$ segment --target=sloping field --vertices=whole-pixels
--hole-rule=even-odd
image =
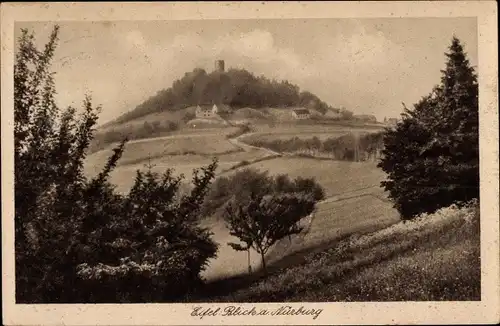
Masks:
[[[224,134],[218,133],[195,133],[187,135],[183,134],[140,140],[131,141],[127,143],[122,157],[119,162],[119,165],[133,164],[138,163],[168,155],[198,154],[203,155],[215,155],[238,151],[240,148],[234,145],[226,139]],[[112,153],[112,147],[108,147],[107,149],[94,153],[88,157],[88,165],[103,166],[106,160]]]
[[[283,257],[305,249],[319,247],[346,236],[355,233],[363,234],[369,232],[373,232],[393,224],[399,221],[399,215],[390,202],[383,198],[383,191],[379,188],[368,188],[342,195],[322,202],[318,204],[315,211],[312,216],[310,228],[303,233],[293,237],[291,242],[285,239],[278,243],[274,249],[270,254],[269,261],[276,261],[282,259]]]
[[[283,239],[270,251],[268,259],[272,262],[281,259],[285,256],[301,250],[325,244],[348,234],[360,232],[362,233],[381,229],[398,221],[399,215],[386,198],[379,185],[385,175],[373,164],[329,161],[322,161],[305,158],[278,158],[249,165],[260,170],[268,170],[270,174],[288,173],[290,177],[302,176],[306,177],[313,176],[326,188],[327,198],[318,204],[309,223],[304,225],[308,232],[293,237],[291,244],[288,239]],[[246,252],[237,252],[227,246],[227,242],[237,240],[230,236],[222,221],[217,222],[212,219],[211,224],[215,234],[215,240],[221,244],[219,257],[212,261],[204,276],[208,279],[214,279],[246,272],[248,267]],[[252,252],[251,256],[253,268],[257,268],[261,265],[257,253]]]
[[[430,215],[425,214],[413,221],[397,223],[383,229],[363,235],[354,235],[313,252],[302,253],[302,260],[294,265],[279,269],[267,278],[245,286],[236,291],[228,291],[228,295],[213,299],[213,301],[229,302],[252,302],[313,301],[318,302],[331,301],[456,301],[460,300],[471,301],[480,300],[481,288],[480,242],[479,231],[479,211],[476,203],[461,209],[453,205]],[[225,286],[219,282],[218,287]]]
[[[229,142],[223,135],[203,133],[176,139],[170,136],[164,139],[151,139],[129,143],[118,165],[110,175],[110,181],[117,186],[117,191],[124,192],[129,190],[134,180],[136,171],[145,169],[147,163],[153,165],[153,171],[160,173],[171,167],[175,175],[184,174],[188,181],[191,179],[193,169],[208,165],[215,156],[218,160],[218,166],[217,173],[230,168],[243,161],[249,161],[267,156],[267,151],[258,149],[247,149],[243,151],[237,146]],[[87,176],[92,177],[100,172],[109,156],[113,153],[109,148],[95,153],[87,157],[84,168]],[[176,153],[175,150],[183,150]],[[151,160],[147,160],[150,154]]]
[[[327,197],[366,187],[378,186],[385,177],[384,172],[377,168],[375,163],[371,162],[350,162],[344,161],[322,160],[311,158],[303,158],[282,157],[260,162],[249,165],[243,168],[255,168],[262,171],[269,171],[270,175],[277,174],[286,174],[294,178],[299,176],[306,177],[313,177],[325,188]]]
[[[340,238],[346,235],[356,233],[364,233],[378,230],[397,222],[399,218],[398,213],[393,209],[391,204],[369,195],[365,195],[357,198],[353,198],[325,204],[320,203],[311,219],[305,218],[303,222],[304,229],[309,229],[307,233],[293,236],[291,242],[286,238],[277,243],[268,254],[268,262],[272,263],[282,259],[286,256],[302,250],[316,247]],[[210,265],[203,275],[208,280],[246,273],[248,268],[248,261],[247,252],[237,252],[227,245],[228,242],[238,242],[238,240],[230,235],[223,222],[212,221],[209,225],[214,234],[214,238],[220,245],[218,257],[211,261]],[[252,268],[256,271],[260,266],[261,262],[258,254],[252,250],[250,255]]]
[[[191,181],[193,170],[209,164],[211,161],[210,157],[205,157],[193,155],[185,155],[178,157],[184,160],[183,162],[176,161],[176,158],[172,158],[171,162],[165,163],[167,162],[152,161],[151,163],[153,166],[151,170],[161,174],[167,169],[172,168],[174,169],[174,175],[178,175],[183,174],[185,177],[185,182],[188,183]],[[125,193],[129,191],[132,184],[133,184],[137,169],[138,170],[146,170],[145,161],[144,163],[121,166],[117,167],[110,175],[110,182],[117,186],[117,191]],[[237,163],[236,161],[220,162],[218,167],[217,172],[230,167]],[[91,171],[89,171],[90,176]]]

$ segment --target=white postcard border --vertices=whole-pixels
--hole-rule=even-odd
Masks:
[[[377,2],[273,2],[139,3],[3,3],[1,7],[1,33],[2,45],[1,66],[2,86],[1,90],[2,181],[2,217],[3,323],[7,325],[103,325],[213,325],[324,324],[430,324],[492,323],[500,322],[499,257],[498,115],[497,16],[496,2],[490,1],[447,1],[423,2],[383,1]],[[373,18],[377,17],[477,17],[479,52],[480,119],[481,235],[482,300],[478,302],[410,302],[388,303],[371,302],[359,303],[299,303],[287,304],[294,307],[323,308],[321,315],[315,320],[308,316],[206,317],[202,319],[189,316],[195,304],[113,304],[99,305],[89,304],[25,305],[15,304],[14,290],[13,155],[13,84],[13,29],[15,21],[134,20],[260,19],[311,18]],[[280,303],[260,303],[256,304],[238,304],[243,307],[261,307],[270,309],[284,305]],[[203,304],[204,307],[225,307],[232,304]]]

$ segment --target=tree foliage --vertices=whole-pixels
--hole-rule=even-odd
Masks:
[[[292,179],[286,175],[269,176],[267,172],[260,172],[254,169],[244,169],[229,177],[221,177],[216,180],[205,202],[207,213],[215,212],[220,208],[222,217],[226,222],[231,234],[239,239],[242,244],[234,243],[228,243],[235,250],[248,250],[252,248],[261,255],[262,263],[265,269],[265,255],[272,246],[279,240],[287,236],[298,233],[302,230],[298,222],[313,211],[315,203],[324,198],[324,189],[312,178],[299,177]]]
[[[325,192],[322,186],[313,178],[298,177],[292,180],[288,175],[282,175],[270,176],[266,170],[262,172],[252,168],[247,168],[239,171],[230,176],[221,176],[216,179],[207,195],[206,199],[203,206],[203,215],[209,215],[222,212],[226,204],[233,199],[239,203],[246,204],[250,199],[251,195],[258,196],[263,196],[271,194],[286,193],[300,193],[310,195],[314,199],[318,201],[324,199]]]
[[[388,191],[403,219],[408,219],[422,212],[433,212],[438,209],[456,202],[461,203],[479,196],[478,86],[476,73],[470,65],[460,41],[455,36],[446,54],[447,62],[442,74],[441,82],[430,93],[415,104],[413,109],[406,109],[401,122],[393,129],[388,130],[384,138],[383,160],[378,164],[388,175],[388,180],[381,184]]]
[[[251,194],[249,200],[243,203],[233,198],[225,207],[224,218],[226,221],[231,235],[237,237],[244,245],[237,243],[228,243],[234,250],[243,251],[253,248],[261,255],[262,265],[265,272],[266,266],[265,256],[269,249],[278,241],[283,238],[291,235],[300,233],[302,229],[298,222],[313,211],[315,203],[314,198],[310,195],[302,193],[274,193],[276,194],[261,195]]]
[[[198,226],[198,217],[217,165],[216,161],[194,173],[192,191],[184,196],[179,192],[181,179],[174,176],[169,169],[161,176],[150,171],[137,173],[134,185],[128,194],[118,194],[107,179],[122,155],[126,138],[115,148],[102,171],[93,178],[87,178],[83,171],[86,154],[97,121],[99,108],[94,107],[89,96],[85,100],[79,114],[75,108],[59,110],[55,98],[54,74],[49,69],[57,43],[59,28],[55,27],[45,48],[41,50],[36,49],[33,35],[24,29],[19,37],[14,70],[15,214],[16,301],[20,303],[105,302],[147,302],[151,300],[169,300],[186,294],[200,282],[200,273],[217,250],[209,231]]]

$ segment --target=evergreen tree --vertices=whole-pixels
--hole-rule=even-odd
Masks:
[[[384,156],[379,165],[388,175],[388,180],[381,184],[386,189],[404,219],[408,219],[422,212],[431,212],[454,203],[461,203],[479,196],[479,155],[478,90],[477,77],[467,58],[460,41],[454,37],[446,54],[447,60],[440,84],[435,87],[430,94],[417,103],[412,110],[405,108],[403,119],[393,130],[387,130],[384,140]]]

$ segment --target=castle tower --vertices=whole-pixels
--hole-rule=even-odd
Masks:
[[[225,67],[224,66],[224,60],[217,60],[216,59],[215,64],[214,70],[220,72],[224,72]]]

